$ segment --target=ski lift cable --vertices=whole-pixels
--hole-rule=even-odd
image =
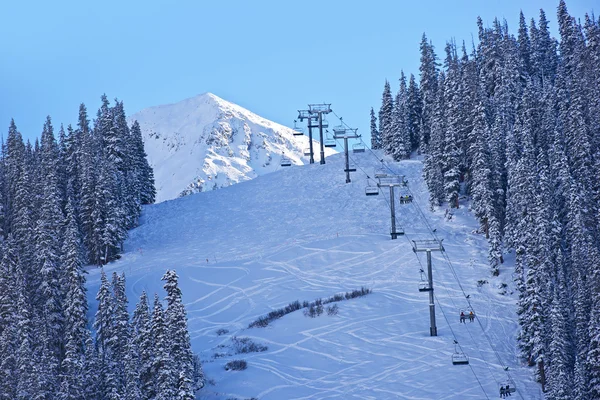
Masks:
[[[464,354],[461,344],[457,341],[456,335],[452,327],[441,303],[438,298],[434,292],[434,298],[449,328],[454,341],[454,345],[459,347],[461,353]],[[469,362],[469,367],[474,376],[478,383],[486,398],[489,399],[489,397],[485,391],[475,371]],[[417,254],[417,259],[422,270],[424,267],[420,259]],[[411,241],[405,233],[404,237],[405,236],[410,245]]]
[[[444,258],[448,264],[470,308],[475,312],[469,299],[467,298],[466,293],[458,277],[448,256],[442,251]],[[478,324],[487,340],[490,347],[495,354],[500,365],[504,365],[500,356],[495,347],[494,347],[479,318],[477,318]],[[416,207],[427,227],[434,239],[439,240],[429,222],[418,203],[415,203]],[[384,160],[379,158],[369,146],[366,146],[374,157],[381,162],[382,166],[388,169],[393,175],[395,172]],[[350,128],[351,127],[332,110],[332,112],[346,127]],[[506,374],[509,380],[513,380],[509,373],[506,369]],[[363,169],[359,167],[364,174],[369,178],[369,176]],[[524,399],[520,391],[516,391],[522,399]],[[408,188],[408,192],[414,197],[412,191]],[[359,140],[366,145],[361,136]],[[391,208],[389,202],[385,198],[387,205]]]
[[[491,368],[490,363],[486,360],[484,355],[480,346],[476,346],[482,360],[486,366],[490,374],[499,386],[500,383],[496,377],[496,375]],[[454,296],[450,294],[449,288],[440,281],[438,281],[437,285],[442,287],[446,291],[447,295],[455,309],[459,309],[458,308],[454,301]],[[472,333],[469,327],[469,325],[465,324],[466,329],[468,333],[472,343],[474,344],[476,343]],[[434,264],[432,264],[432,268],[435,273],[439,276],[439,274]],[[475,311],[469,307],[473,312]]]
[[[435,301],[437,302],[440,309],[452,333],[453,338],[464,355],[461,344],[457,341],[453,330],[445,313],[441,304],[434,294]],[[381,162],[382,166],[386,167],[393,175],[395,172],[384,160],[379,158],[373,151],[370,147],[366,146],[366,143],[362,139],[360,136],[359,139],[377,160]],[[428,221],[425,217],[421,209],[417,203],[417,209],[421,215],[426,224],[428,229],[435,239],[438,239],[432,231],[432,228]],[[371,179],[369,175],[354,159],[353,157],[349,155],[353,162],[365,175],[367,179]],[[470,368],[476,379],[479,385],[487,398],[489,398],[471,365],[469,364]],[[333,115],[339,119],[341,123],[347,127],[350,128],[348,124],[332,110]],[[391,209],[391,205],[385,196],[384,199],[390,209]],[[421,269],[423,269],[423,266],[418,256],[417,259],[420,265]],[[408,237],[405,232],[404,235],[410,243],[410,239]],[[482,358],[485,364],[490,368],[489,364]],[[408,192],[414,197],[413,193],[408,188]],[[472,341],[474,342],[472,336],[469,331]],[[496,352],[494,348],[492,347],[492,351]],[[461,289],[464,294],[464,291],[461,285]],[[481,322],[478,320],[479,325],[481,326]],[[498,382],[493,374],[492,375],[497,382]],[[468,303],[472,310],[470,302]],[[502,364],[499,357],[499,361],[502,366]],[[397,224],[400,221],[396,220]],[[455,277],[456,279],[456,275],[454,272]],[[499,355],[496,353],[497,357]],[[489,337],[488,340],[489,343]]]
[[[434,297],[452,333],[454,339],[456,342],[456,336],[445,313],[440,301],[434,293]],[[479,351],[482,360],[488,369],[491,375],[498,385],[500,382],[496,378],[495,374],[493,373],[490,365],[485,359],[482,353],[480,348]],[[443,287],[446,291],[455,309],[457,304],[454,304],[453,296],[450,296],[449,291],[446,286],[439,282],[438,281],[438,285]],[[420,269],[422,271],[425,269],[420,259],[417,254],[417,259],[419,263]],[[470,331],[467,328],[472,343],[475,344],[475,341]],[[460,343],[457,343],[461,351],[464,355],[464,352]],[[404,233],[409,243],[411,243],[410,239],[406,233]],[[432,264],[433,269],[436,273],[435,268]]]
[[[382,165],[386,167],[390,172],[394,173],[394,171],[382,160],[376,155],[370,147],[366,145],[367,144],[363,141],[362,137],[363,136],[359,137],[360,142],[362,142],[365,147],[369,149],[370,153],[378,160],[382,162]],[[336,117],[342,121],[342,124],[349,128],[351,127],[337,115],[333,109],[332,112]]]
[[[463,287],[452,263],[448,255],[442,252],[442,256],[448,265],[455,279],[458,284],[461,291],[468,305],[471,310],[475,311],[471,302],[467,296],[466,292]],[[493,345],[491,340],[489,336],[485,330],[481,322],[481,318],[476,318],[478,325],[480,328],[490,347],[494,353],[500,365],[505,365],[502,360],[501,356]],[[429,230],[431,235],[437,240],[439,240],[437,236],[423,212],[420,206],[416,203],[416,207],[422,218]],[[513,381],[513,380],[508,370],[504,370],[509,381]],[[516,391],[523,400],[524,398],[520,391]],[[412,194],[409,187],[408,191]]]

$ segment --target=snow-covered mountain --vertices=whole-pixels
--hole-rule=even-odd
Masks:
[[[211,190],[232,185],[280,169],[281,158],[285,155],[296,165],[308,163],[308,157],[303,156],[303,150],[309,147],[308,136],[294,136],[292,129],[265,119],[239,106],[224,100],[211,93],[206,93],[174,104],[164,105],[147,108],[131,116],[130,120],[137,120],[141,127],[148,160],[154,171],[157,193],[157,202],[172,199],[185,194]],[[333,149],[325,148],[326,156],[335,153]],[[319,149],[315,146],[315,157]]]
[[[300,399],[384,399],[437,400],[498,398],[499,387],[509,381],[517,390],[512,399],[544,399],[539,385],[532,380],[532,370],[520,362],[516,341],[518,328],[515,302],[517,297],[513,282],[514,258],[508,255],[498,277],[491,276],[487,259],[488,249],[485,237],[476,231],[479,225],[464,202],[449,221],[443,210],[429,211],[429,195],[422,177],[422,162],[415,159],[394,163],[387,160],[390,171],[404,175],[415,200],[410,205],[395,199],[398,224],[407,234],[391,241],[389,191],[376,196],[365,196],[365,187],[374,183],[366,177],[380,166],[381,153],[352,153],[351,165],[357,168],[350,184],[345,183],[343,154],[331,155],[324,166],[317,164],[279,170],[233,186],[144,207],[140,226],[131,231],[121,259],[104,267],[107,273],[124,272],[127,278],[127,292],[131,310],[142,292],[163,294],[161,278],[166,269],[176,269],[186,308],[193,350],[201,356],[208,382],[196,398],[216,400],[257,398],[261,400]],[[297,300],[310,301],[363,287],[374,289],[371,295],[338,303],[338,315],[304,316],[302,309],[288,314],[262,328],[247,328],[256,319]],[[418,290],[422,278],[419,269],[426,268],[426,254],[412,252],[411,240],[441,238],[446,252],[432,253],[438,337],[429,336],[429,294]],[[88,283],[91,318],[96,310],[100,269],[89,268]],[[228,361],[246,360],[248,369],[241,371],[225,370]],[[452,358],[455,351],[468,355],[470,365],[453,365]],[[474,309],[476,320],[459,322],[460,310]],[[254,342],[256,352],[243,350],[239,344]]]

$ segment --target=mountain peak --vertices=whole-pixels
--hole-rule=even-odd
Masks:
[[[147,108],[133,115],[130,119],[139,121],[150,166],[154,168],[158,202],[193,193],[221,188],[240,182],[246,181],[281,168],[281,160],[284,155],[298,166],[309,162],[304,149],[310,147],[306,136],[294,136],[292,129],[266,119],[242,107],[223,99],[212,93],[207,92],[175,103]],[[336,152],[330,149],[326,149],[326,156]],[[314,142],[314,148],[318,148],[318,142]]]

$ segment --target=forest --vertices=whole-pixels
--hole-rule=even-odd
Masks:
[[[545,11],[528,21],[521,12],[518,33],[510,33],[506,21],[494,20],[488,28],[478,19],[477,43],[458,45],[453,39],[446,43],[441,64],[433,46],[424,33],[420,46],[419,83],[412,74],[408,79],[401,73],[398,93],[393,97],[390,85],[386,80],[378,116],[371,108],[372,148],[380,148],[397,160],[419,155],[424,157],[424,177],[429,188],[431,209],[446,207],[448,217],[452,218],[452,209],[468,205],[480,223],[480,232],[488,239],[491,274],[497,275],[504,271],[512,275],[519,292],[517,311],[520,327],[518,339],[523,361],[529,364],[549,399],[600,399],[600,20],[588,13],[582,20],[569,15],[565,1],[561,0],[557,8],[559,39],[552,37]],[[514,272],[502,268],[503,254],[515,252]]]
[[[128,301],[125,292],[125,276],[113,273],[111,283],[102,270],[100,288],[97,294],[98,305],[93,324],[88,321],[88,299],[86,291],[86,266],[102,266],[119,258],[128,230],[137,227],[142,205],[154,203],[155,193],[153,172],[146,158],[139,123],[128,125],[123,103],[116,100],[112,107],[106,96],[101,96],[102,103],[91,128],[85,105],[80,106],[77,128],[60,126],[57,141],[50,116],[44,123],[40,141],[25,143],[13,120],[10,125],[0,158],[0,400],[59,399],[63,400],[88,399],[191,399],[204,382],[200,363],[191,350],[186,314],[176,272],[169,269],[163,276],[167,308],[156,293],[151,310],[144,292],[131,319],[127,311]]]

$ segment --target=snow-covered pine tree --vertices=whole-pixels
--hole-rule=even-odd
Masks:
[[[138,357],[138,367],[140,384],[141,400],[148,400],[154,398],[156,390],[155,385],[154,360],[154,353],[153,340],[151,326],[151,321],[147,296],[145,291],[143,291],[134,312],[132,320],[133,339]]]
[[[413,74],[411,74],[409,80],[407,98],[407,123],[411,144],[411,151],[415,151],[418,149],[421,142],[421,132],[420,132],[422,113],[422,107],[420,91]]]
[[[125,277],[123,273],[120,277],[116,272],[113,272],[112,281],[112,289],[114,297],[113,320],[114,325],[111,334],[110,345],[113,358],[113,372],[115,373],[117,385],[117,392],[122,396],[125,392],[127,373],[126,366],[126,359],[129,352],[129,345],[131,338],[131,330],[129,320],[129,315],[127,309],[128,303],[125,291]]]
[[[377,120],[373,109],[371,106],[370,117],[370,125],[371,143],[371,147],[373,150],[380,149],[381,147],[381,140],[380,133],[377,128]]]
[[[115,337],[115,302],[110,284],[103,269],[101,275],[101,282],[96,299],[98,302],[98,309],[95,316],[94,327],[96,330],[96,345],[98,349],[99,362],[100,366],[98,373],[100,381],[98,387],[103,399],[116,400],[121,395],[119,381],[122,376],[119,375],[115,363],[114,345]]]
[[[445,68],[447,72],[442,88],[445,107],[444,106],[442,117],[445,121],[445,133],[443,139],[442,156],[442,171],[444,179],[444,197],[451,208],[458,208],[459,204],[458,200],[460,191],[460,171],[459,167],[461,156],[459,146],[459,136],[462,130],[461,125],[465,122],[461,120],[460,100],[459,99],[460,94],[459,90],[460,84],[460,73],[455,46],[447,42],[446,51]]]
[[[148,162],[144,147],[140,125],[137,121],[134,121],[131,127],[131,150],[133,154],[131,155],[133,162],[132,168],[136,173],[136,191],[138,192],[138,196],[142,205],[154,203],[156,194],[153,171]]]
[[[568,400],[573,399],[572,387],[571,382],[573,382],[573,374],[571,358],[574,348],[573,344],[569,339],[569,323],[568,319],[570,307],[566,298],[568,291],[566,287],[564,272],[559,267],[558,272],[557,280],[554,286],[550,319],[551,328],[549,349],[547,358],[549,362],[548,368],[549,390],[548,394],[550,398],[558,400]]]
[[[442,166],[443,148],[445,138],[446,122],[444,118],[444,109],[445,105],[443,91],[440,90],[436,101],[434,111],[428,118],[431,125],[427,128],[429,133],[429,140],[427,148],[428,154],[426,155],[423,169],[424,177],[427,183],[430,194],[429,202],[432,209],[437,206],[440,206],[444,200],[444,186]],[[445,75],[442,71],[439,79],[440,87],[444,87]]]
[[[438,87],[438,72],[434,47],[428,40],[424,32],[420,45],[420,84],[419,84],[422,103],[422,107],[420,133],[420,146],[422,152],[426,152],[430,141],[431,131],[433,115],[435,111],[435,105],[437,97]]]
[[[387,155],[392,153],[394,133],[393,118],[394,103],[389,82],[386,79],[382,96],[382,104],[379,113],[379,130],[381,138],[382,148]]]
[[[44,323],[48,332],[50,343],[49,353],[52,358],[51,365],[55,367],[57,376],[64,347],[64,322],[63,301],[65,288],[61,286],[62,271],[60,241],[60,229],[63,225],[64,219],[61,206],[62,200],[60,196],[61,192],[58,180],[59,164],[59,151],[54,135],[50,117],[47,117],[42,134],[42,142],[40,150],[40,173],[43,178],[42,185],[42,193],[43,199],[35,231],[35,263],[37,272],[40,277],[40,284],[37,291],[36,302],[38,302],[37,309],[44,317]]]
[[[178,376],[174,367],[174,360],[170,354],[170,342],[169,333],[167,329],[165,314],[162,304],[157,294],[155,294],[151,325],[152,329],[153,346],[155,350],[153,361],[153,370],[156,388],[155,400],[172,400],[176,398],[177,381]]]
[[[23,338],[19,338],[18,325],[17,319],[18,315],[17,293],[18,287],[18,254],[15,241],[10,233],[6,242],[2,243],[2,259],[0,263],[0,399],[7,400],[16,398],[16,393],[18,381],[17,368],[19,344]]]
[[[401,72],[400,85],[396,98],[392,114],[392,127],[393,137],[390,146],[391,155],[396,160],[398,160],[410,158],[411,146],[410,133],[408,127],[408,113],[407,102],[408,95],[406,83],[406,78],[402,70]]]
[[[87,312],[88,308],[86,295],[85,278],[82,259],[81,237],[75,216],[72,197],[70,195],[66,207],[66,224],[62,252],[63,267],[64,273],[63,283],[66,287],[66,292],[64,304],[65,326],[65,355],[61,365],[61,381],[59,397],[62,400],[74,400],[81,399],[86,384],[84,371],[85,365],[86,340],[87,332]],[[72,193],[70,184],[67,193]]]
[[[165,282],[164,287],[167,293],[166,323],[168,331],[169,341],[171,346],[169,352],[173,358],[173,368],[176,380],[179,384],[177,399],[183,400],[193,398],[192,384],[194,367],[189,333],[187,327],[187,315],[182,300],[182,293],[178,286],[178,276],[174,270],[167,270],[161,279]],[[202,387],[205,383],[199,382],[195,384]]]

